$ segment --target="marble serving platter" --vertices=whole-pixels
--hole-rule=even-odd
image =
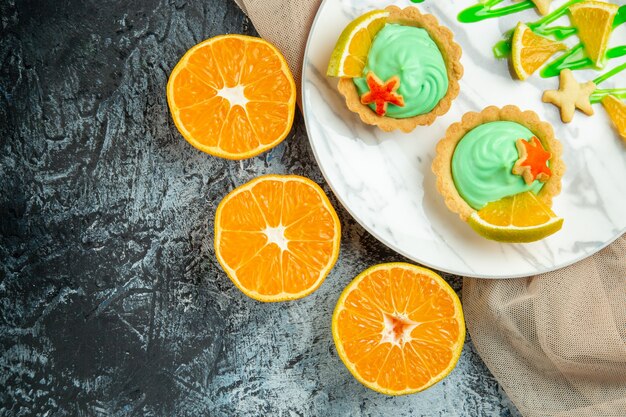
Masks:
[[[304,116],[312,149],[325,177],[338,199],[361,225],[382,242],[399,253],[423,265],[458,275],[487,278],[509,278],[533,275],[561,268],[591,255],[610,243],[626,231],[626,147],[614,132],[602,107],[594,104],[595,115],[590,118],[578,112],[572,123],[565,125],[559,120],[557,108],[541,102],[542,90],[559,88],[557,78],[543,79],[536,75],[526,82],[512,80],[507,62],[495,60],[491,47],[519,21],[532,21],[539,18],[533,10],[471,24],[458,23],[457,13],[475,2],[468,0],[427,0],[417,6],[434,15],[454,32],[456,41],[462,46],[465,74],[461,83],[461,92],[449,112],[429,127],[421,127],[408,134],[398,132],[386,133],[361,123],[358,116],[348,111],[336,88],[337,81],[325,76],[326,66],[336,40],[343,29],[353,18],[369,10],[393,4],[403,7],[415,4],[408,1],[354,0],[324,0],[312,26],[304,58],[302,87]],[[489,105],[502,106],[511,104],[537,112],[542,119],[551,123],[564,147],[563,158],[567,166],[562,193],[554,201],[553,210],[565,219],[563,230],[541,241],[529,244],[501,244],[481,238],[447,209],[435,186],[435,178],[430,169],[436,144],[450,124],[457,122],[466,111],[478,111]],[[603,83],[603,89],[626,85],[626,72]],[[600,74],[592,71],[577,71],[576,76],[583,82]],[[626,32],[620,29],[612,38],[624,37]]]

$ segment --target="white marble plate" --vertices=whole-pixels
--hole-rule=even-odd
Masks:
[[[506,278],[527,276],[557,269],[587,257],[612,242],[626,230],[626,148],[611,128],[609,119],[600,105],[594,105],[596,115],[590,118],[578,112],[573,122],[566,126],[559,121],[557,108],[540,102],[542,90],[558,88],[557,78],[545,79],[535,76],[528,82],[512,81],[506,62],[494,59],[491,49],[505,31],[514,26],[518,20],[531,21],[537,19],[535,12],[530,10],[503,18],[487,20],[469,25],[460,23],[455,19],[459,11],[472,4],[473,0],[428,0],[417,6],[436,16],[455,33],[455,39],[462,46],[465,74],[461,84],[461,93],[448,113],[429,127],[418,128],[411,133],[386,133],[361,123],[356,115],[348,111],[336,88],[336,80],[324,76],[328,59],[341,30],[355,17],[369,10],[393,3],[403,7],[413,4],[407,0],[387,2],[379,0],[324,0],[311,29],[303,66],[303,109],[310,142],[323,174],[339,200],[360,224],[382,242],[399,253],[421,264],[458,275],[488,278]],[[450,124],[459,120],[466,111],[477,111],[491,104],[500,106],[511,104],[537,112],[542,119],[552,123],[564,147],[563,157],[568,169],[563,181],[563,193],[555,199],[553,210],[565,219],[562,231],[541,241],[529,244],[500,244],[481,238],[446,208],[435,187],[435,179],[430,168],[436,144]],[[622,73],[603,84],[603,88],[626,86],[626,74]],[[575,73],[581,81],[595,78],[599,73],[584,71]],[[623,38],[626,31],[623,26],[612,39]]]

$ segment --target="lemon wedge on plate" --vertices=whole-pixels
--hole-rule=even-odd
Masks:
[[[376,35],[385,25],[389,12],[384,10],[374,10],[363,15],[354,20],[344,29],[339,38],[330,59],[327,71],[327,76],[349,78],[360,77],[367,62],[367,56],[373,39]]]
[[[566,50],[567,46],[562,43],[537,35],[526,25],[520,22],[516,28],[512,40],[512,58],[513,66],[517,76],[521,80],[525,80],[558,51]]]
[[[591,0],[572,5],[569,9],[573,26],[578,30],[578,35],[584,46],[585,51],[596,67],[601,67],[609,41],[612,30],[612,23],[619,9],[619,5],[604,2]]]
[[[617,130],[618,134],[626,141],[626,102],[623,102],[614,96],[608,95],[603,98],[601,102],[604,107]]]
[[[479,234],[485,238],[502,242],[516,243],[533,242],[544,238],[560,230],[564,220],[556,216],[552,210],[537,198],[531,191],[526,192],[503,198],[497,201],[489,203],[485,207],[471,215],[468,220],[468,224]]]

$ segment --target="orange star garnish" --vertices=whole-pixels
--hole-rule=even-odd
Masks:
[[[551,175],[551,169],[546,165],[551,157],[551,153],[545,150],[540,140],[534,135],[529,142],[524,139],[518,139],[516,142],[519,158],[516,162],[512,170],[513,174],[522,176],[527,185],[531,184],[536,180],[543,182],[547,181]]]
[[[366,105],[372,103],[376,103],[376,113],[382,117],[386,114],[388,103],[401,107],[405,106],[403,96],[395,92],[400,87],[400,80],[398,76],[393,76],[383,83],[371,70],[367,75],[366,80],[370,91],[361,96],[361,103]]]

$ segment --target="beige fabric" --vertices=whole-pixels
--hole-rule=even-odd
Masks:
[[[464,279],[463,303],[468,329],[478,352],[501,385],[524,416],[594,417],[607,416],[626,417],[626,234],[611,245],[592,257],[557,271],[529,278],[501,281]]]
[[[468,329],[478,352],[524,417],[626,417],[626,234],[610,246],[597,254],[572,266],[550,273],[524,279],[504,280],[464,279],[463,302]],[[247,13],[259,34],[277,46],[288,60],[299,90],[302,60],[309,29],[321,0],[236,0]]]
[[[300,94],[302,61],[309,31],[321,0],[234,0],[249,17],[260,36],[272,43],[283,53],[292,71],[298,91],[299,103],[301,98]]]

